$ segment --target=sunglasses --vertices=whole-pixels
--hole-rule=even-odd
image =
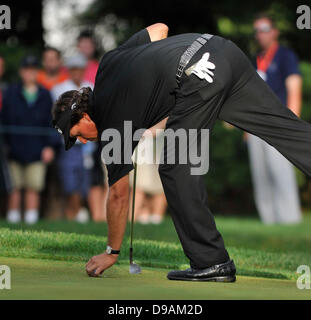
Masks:
[[[268,25],[262,25],[262,26],[255,28],[254,27],[254,31],[255,35],[257,33],[267,33],[271,31],[272,30],[272,26]]]

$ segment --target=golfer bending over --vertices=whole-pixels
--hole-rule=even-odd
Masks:
[[[220,119],[259,137],[273,146],[307,175],[311,177],[311,125],[301,120],[282,103],[256,72],[248,59],[240,49],[232,42],[216,35],[190,33],[167,37],[168,28],[165,24],[157,23],[138,32],[122,45],[104,55],[100,63],[93,92],[88,88],[78,91],[66,91],[57,101],[53,111],[54,125],[64,137],[66,149],[70,148],[78,138],[83,144],[88,141],[101,140],[103,130],[111,128],[117,129],[121,134],[122,151],[124,146],[123,130],[125,120],[131,121],[134,130],[141,128],[186,129],[212,129],[216,119]],[[209,208],[203,175],[193,175],[190,171],[190,163],[179,163],[177,158],[176,164],[164,163],[159,164],[159,172],[174,224],[185,254],[190,259],[190,269],[170,271],[166,277],[173,280],[235,281],[235,265],[226,251],[222,237],[216,228],[213,216]],[[128,172],[133,169],[132,164],[124,163],[107,164],[110,191],[109,196],[107,217],[108,223],[108,251],[90,259],[86,266],[87,273],[92,276],[97,276],[116,262],[126,227],[128,210]],[[164,160],[168,156],[167,149],[163,148]],[[201,136],[199,134],[196,141],[200,143]],[[109,142],[102,141],[103,147]],[[135,140],[131,152],[137,144]]]

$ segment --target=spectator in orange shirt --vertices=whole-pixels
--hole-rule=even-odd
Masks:
[[[56,84],[59,84],[68,79],[68,75],[66,69],[62,65],[62,59],[60,51],[58,49],[51,47],[47,47],[44,51],[42,57],[42,63],[43,69],[38,72],[37,82],[50,91]]]
[[[85,70],[84,80],[90,82],[94,84],[95,82],[95,78],[96,74],[99,64],[97,60],[95,59],[96,47],[96,42],[94,37],[92,33],[91,32],[86,30],[81,32],[77,40],[77,47],[80,53],[84,55],[88,61],[87,66]]]

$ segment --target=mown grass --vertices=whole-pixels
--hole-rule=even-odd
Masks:
[[[129,274],[129,266],[121,265],[116,265],[106,270],[100,278],[92,278],[87,276],[84,270],[84,264],[80,262],[0,257],[1,263],[10,266],[12,275],[12,290],[0,290],[0,300],[25,299],[97,299],[118,300],[122,299],[131,300],[164,300],[171,299],[175,300],[184,299],[198,300],[239,299],[310,299],[310,290],[298,290],[295,281],[288,280],[256,278],[254,277],[238,276],[236,283],[224,283],[177,281],[170,281],[166,278],[167,270],[158,268],[142,267],[142,273],[137,275]]]
[[[296,272],[297,267],[302,264],[311,266],[311,215],[305,215],[303,223],[298,225],[279,225],[265,226],[256,218],[216,217],[216,223],[223,236],[230,255],[235,261],[238,275],[285,279],[295,279],[299,276]],[[18,225],[11,226],[2,221],[0,225],[0,256],[7,257],[34,258],[69,261],[86,261],[92,256],[104,251],[106,243],[107,225],[103,223],[99,224],[91,223],[80,225],[76,223],[61,221],[54,222],[44,221],[34,226]],[[163,224],[157,226],[153,225],[144,225],[135,224],[134,233],[134,260],[142,266],[156,267],[168,269],[189,267],[188,260],[184,255],[171,219],[168,216]],[[118,263],[119,265],[128,264],[129,240],[129,224],[128,226]]]

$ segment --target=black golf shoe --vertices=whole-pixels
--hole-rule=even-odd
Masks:
[[[167,275],[168,280],[174,280],[197,281],[205,281],[228,282],[234,282],[236,279],[236,269],[233,260],[230,260],[225,263],[220,264],[209,267],[208,268],[200,269],[189,268],[185,270],[176,270],[170,271]]]

